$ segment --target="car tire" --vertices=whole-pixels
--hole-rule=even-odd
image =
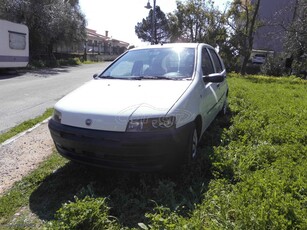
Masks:
[[[187,152],[188,162],[190,162],[196,159],[198,155],[198,153],[197,149],[199,140],[197,130],[194,122],[193,124],[190,133],[189,137],[189,141],[188,150]]]

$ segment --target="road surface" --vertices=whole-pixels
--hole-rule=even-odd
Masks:
[[[88,64],[75,67],[56,68],[31,71],[15,74],[0,74],[0,133],[2,133],[24,121],[34,118],[44,113],[47,108],[52,108],[59,99],[86,82],[92,79],[93,74],[100,72],[110,63],[106,62],[104,63]]]

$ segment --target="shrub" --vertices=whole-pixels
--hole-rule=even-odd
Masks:
[[[29,64],[29,65],[37,68],[41,68],[46,66],[46,63],[42,60],[32,60]]]
[[[281,76],[286,73],[285,66],[285,62],[282,56],[276,56],[274,57],[268,56],[265,63],[263,64],[262,65],[260,69],[262,74],[272,76]]]
[[[68,59],[62,59],[58,60],[58,65],[61,66],[66,66],[64,65],[72,66],[81,64],[81,62],[79,58],[70,58]]]
[[[293,73],[298,77],[305,79],[307,79],[307,58],[306,56],[303,58],[298,59],[300,60],[295,60],[292,65]]]
[[[109,216],[109,212],[110,208],[106,205],[106,198],[92,198],[87,196],[83,199],[79,199],[75,196],[75,202],[65,203],[56,213],[54,221],[49,222],[48,227],[50,229],[120,229],[114,217]]]

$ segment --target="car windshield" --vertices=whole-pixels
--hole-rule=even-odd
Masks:
[[[134,79],[138,80],[147,79],[169,79],[174,80],[191,78],[194,70],[195,49],[191,48],[164,48],[152,48],[136,50],[132,50],[128,52],[123,56],[115,62],[105,71],[98,77],[103,78],[107,78]]]

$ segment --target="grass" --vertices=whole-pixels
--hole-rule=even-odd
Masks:
[[[294,78],[278,78],[263,76],[251,76],[243,77],[234,74],[229,76],[229,114],[225,117],[218,117],[204,135],[200,148],[201,155],[199,160],[175,175],[124,172],[98,169],[79,165],[68,162],[55,153],[34,172],[19,182],[6,194],[0,198],[0,225],[26,229],[36,228],[63,229],[191,229],[307,229],[307,223],[307,100],[307,82]]]
[[[56,154],[53,154],[44,162],[38,167],[38,169],[31,173],[20,181],[14,184],[13,188],[11,189],[5,194],[0,198],[0,230],[2,226],[9,226],[8,222],[13,216],[17,210],[24,206],[29,205],[29,198],[34,191],[35,191],[42,181],[43,181],[58,168],[63,166],[67,162],[63,158]]]
[[[24,122],[18,125],[6,132],[2,134],[0,134],[0,143],[2,143],[7,140],[16,135],[27,130],[32,127],[38,123],[43,121],[52,115],[53,111],[53,109],[47,109],[42,115]]]

